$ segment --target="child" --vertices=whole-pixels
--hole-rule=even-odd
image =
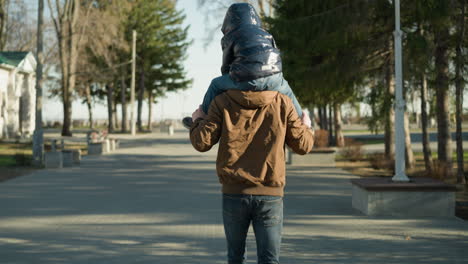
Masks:
[[[253,6],[247,3],[238,3],[230,6],[226,14],[221,30],[224,35],[221,41],[223,53],[223,63],[221,68],[222,76],[213,79],[204,97],[202,105],[200,106],[204,113],[208,113],[208,109],[212,100],[218,95],[227,90],[232,89],[258,91],[269,90],[277,91],[290,97],[299,116],[305,118],[301,108],[287,81],[282,77],[282,66],[280,54],[272,35],[265,30],[261,28],[261,21]],[[190,128],[193,122],[192,117],[184,117],[183,122],[185,127]]]

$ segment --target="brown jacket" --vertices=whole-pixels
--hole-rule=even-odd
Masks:
[[[216,164],[218,177],[223,186],[222,191],[228,194],[241,194],[282,196],[285,183],[285,156],[284,147],[285,143],[295,152],[302,155],[311,151],[313,144],[313,132],[303,125],[289,97],[275,91],[249,91],[229,90],[214,99],[210,106],[206,119],[196,119],[190,131],[190,137],[193,147],[201,152],[207,151],[219,141],[219,146]]]

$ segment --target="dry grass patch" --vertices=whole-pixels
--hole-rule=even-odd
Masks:
[[[32,155],[32,143],[8,142],[0,142],[0,182],[2,182],[16,177],[23,176],[29,174],[38,169],[31,167]],[[82,155],[87,155],[87,148],[86,144],[74,143],[69,143],[64,146],[68,149],[80,149]],[[51,147],[50,143],[46,143],[44,147],[44,151],[50,151]]]

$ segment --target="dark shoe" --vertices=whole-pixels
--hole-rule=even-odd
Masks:
[[[183,118],[182,122],[185,128],[190,129],[193,123],[193,121],[191,117],[187,117]]]

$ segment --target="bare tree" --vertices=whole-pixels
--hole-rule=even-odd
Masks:
[[[341,107],[341,105],[340,105],[336,103],[333,104],[334,114],[334,118],[335,132],[336,136],[335,138],[336,146],[339,147],[344,147],[345,145],[344,137],[342,129]]]
[[[36,19],[28,14],[28,9],[25,1],[17,0],[19,1],[0,0],[0,50],[28,51],[35,50],[36,46],[36,33],[37,27]]]
[[[97,1],[98,6],[89,10],[88,21],[84,21],[83,25],[84,29],[83,44],[80,48],[80,55],[83,59],[79,71],[80,75],[84,75],[90,78],[89,80],[83,80],[87,83],[99,82],[104,84],[107,101],[109,125],[108,128],[109,132],[113,132],[117,124],[116,120],[117,118],[116,114],[117,104],[116,99],[117,89],[120,88],[125,93],[124,79],[126,66],[129,62],[122,61],[122,53],[126,54],[128,50],[128,44],[125,40],[124,36],[124,32],[121,21],[125,10],[128,6],[121,1],[117,2],[123,5],[112,5],[112,2],[106,1]],[[86,101],[89,106],[89,85],[85,85],[86,91],[81,95],[86,96]],[[115,85],[120,82],[121,85]]]
[[[222,25],[224,16],[227,10],[231,4],[236,3],[250,3],[257,9],[262,20],[266,17],[270,17],[273,16],[274,9],[273,4],[273,0],[198,0],[198,6],[201,11],[206,14],[205,18],[206,22],[205,24],[207,29],[207,35],[205,39],[205,44],[206,46],[212,41],[214,36],[217,31],[219,31]]]
[[[58,43],[61,74],[61,89],[63,105],[63,118],[62,136],[72,136],[71,126],[72,124],[72,97],[75,90],[76,80],[76,73],[79,50],[85,27],[82,22],[87,22],[88,15],[93,3],[91,0],[86,7],[81,7],[82,1],[76,0],[55,0],[55,5],[52,4],[52,0],[48,0],[50,12],[54,25]]]
[[[9,14],[8,10],[9,4],[9,0],[0,0],[0,50],[3,50],[6,44],[7,38],[7,33],[6,29],[8,18],[8,14]]]
[[[273,15],[273,0],[228,0],[230,1],[222,0],[198,0],[198,6],[207,12],[209,11],[215,17],[221,13],[225,13],[230,5],[234,3],[250,3],[259,10],[259,14],[262,18]],[[222,23],[223,21],[217,22]]]

